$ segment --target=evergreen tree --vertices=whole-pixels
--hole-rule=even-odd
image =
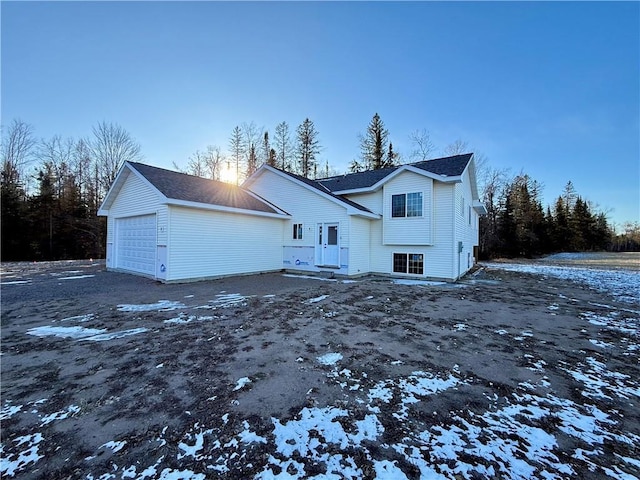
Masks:
[[[297,138],[298,142],[297,146],[298,160],[298,173],[304,177],[309,178],[317,170],[316,158],[320,151],[320,144],[318,138],[318,133],[312,121],[307,117],[299,126],[297,130]]]
[[[571,232],[569,222],[569,211],[562,196],[559,196],[556,201],[554,208],[554,223],[552,233],[552,244],[554,247],[554,251],[571,251],[572,247],[571,242]]]
[[[262,163],[266,163],[269,164],[270,160],[271,149],[269,139],[269,135],[268,131],[265,131],[263,137],[263,142],[262,146],[263,150],[263,159]]]
[[[271,148],[269,152],[269,156],[267,162],[268,166],[276,167],[277,165],[277,154],[275,149]]]
[[[253,174],[257,169],[257,157],[254,143],[249,146],[249,153],[247,159],[247,163],[246,176],[247,178]]]
[[[378,113],[375,113],[367,128],[366,134],[360,138],[361,154],[361,158],[363,163],[368,169],[375,170],[394,165],[393,158],[390,159],[387,152],[388,148],[388,139],[389,133],[380,117]]]

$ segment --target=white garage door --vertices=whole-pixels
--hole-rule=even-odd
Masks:
[[[131,217],[116,220],[117,242],[116,246],[117,256],[117,268],[155,276],[156,244],[156,214]]]

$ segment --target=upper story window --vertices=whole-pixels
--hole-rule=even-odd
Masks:
[[[465,201],[464,197],[461,196],[460,211],[460,217],[461,215],[464,219],[465,207]]]
[[[415,192],[412,193],[392,195],[392,218],[405,217],[422,217],[423,205],[422,192]]]
[[[301,240],[303,237],[302,223],[296,223],[294,224],[293,225],[293,239],[296,239]]]

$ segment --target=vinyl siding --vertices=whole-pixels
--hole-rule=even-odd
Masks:
[[[383,244],[388,245],[405,245],[409,246],[428,245],[432,244],[433,195],[433,180],[411,172],[404,172],[385,184],[383,188]],[[403,217],[393,218],[391,214],[392,196],[398,194],[404,194],[422,192],[422,217]]]
[[[351,242],[349,248],[348,275],[358,275],[370,272],[370,250],[371,224],[377,221],[375,221],[353,216],[351,218],[351,226],[350,230]]]
[[[339,223],[340,268],[337,273],[347,274],[350,266],[344,262],[349,262],[350,234],[350,217],[347,213],[346,208],[295,182],[270,171],[266,170],[250,185],[250,190],[266,199],[291,215],[290,220],[283,222],[282,233],[283,242],[281,246],[284,252],[282,268],[310,271],[320,271],[324,269],[315,265],[315,250],[317,239],[317,223]],[[301,240],[293,239],[293,224],[303,223],[303,236]],[[302,260],[296,265],[296,259]]]
[[[283,220],[271,218],[177,207],[170,207],[168,237],[169,241],[167,281],[171,281],[214,277],[247,273],[278,270],[282,268],[282,226]]]
[[[120,218],[157,213],[158,242],[160,242],[164,234],[160,231],[166,232],[167,225],[166,220],[166,206],[161,204],[162,200],[161,195],[133,173],[129,172],[124,182],[113,203],[109,209],[107,221],[107,257],[106,261],[107,267],[115,267],[115,258],[112,257],[115,253],[114,243],[115,237],[115,219]]]
[[[383,214],[383,198],[382,191],[381,189],[376,192],[367,193],[361,194],[357,194],[347,195],[347,198],[367,208],[372,212],[381,215]]]
[[[455,188],[453,184],[447,184],[439,182],[434,182],[434,218],[436,219],[434,229],[434,244],[429,253],[428,265],[429,275],[436,278],[440,278],[451,280],[455,278],[453,267],[454,237],[454,207],[455,201],[454,192]]]
[[[371,221],[370,226],[371,249],[370,266],[371,272],[400,275],[393,272],[393,253],[415,253],[424,255],[424,277],[454,280],[452,251],[453,252],[453,209],[454,198],[453,193],[454,185],[437,182],[432,182],[433,204],[432,237],[433,241],[431,245],[386,245],[382,243],[383,220]],[[378,193],[382,198],[382,192]]]
[[[468,168],[463,175],[463,182],[456,185],[455,194],[456,205],[454,219],[455,217],[455,241],[456,249],[454,253],[455,261],[455,272],[457,276],[463,276],[473,265],[473,247],[478,245],[479,238],[478,221],[478,214],[472,209],[472,195]],[[463,251],[459,254],[457,248],[458,242],[462,242],[463,246]],[[469,209],[471,214],[471,223],[469,223]],[[458,268],[458,259],[459,261],[459,271]],[[464,211],[461,210],[464,205]]]

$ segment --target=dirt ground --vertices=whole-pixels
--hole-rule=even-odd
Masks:
[[[141,277],[105,271],[104,262],[77,261],[34,264],[3,264],[1,326],[2,473],[8,477],[32,479],[105,478],[321,478],[399,478],[399,471],[407,478],[640,478],[640,408],[638,326],[640,302],[629,303],[579,284],[550,277],[494,269],[489,264],[458,284],[403,285],[384,278],[365,278],[346,283],[277,273],[167,286]],[[284,434],[319,412],[332,415],[336,438],[320,420],[294,438]],[[589,413],[595,419],[590,427],[579,427]],[[451,433],[458,432],[458,440],[446,443]]]

